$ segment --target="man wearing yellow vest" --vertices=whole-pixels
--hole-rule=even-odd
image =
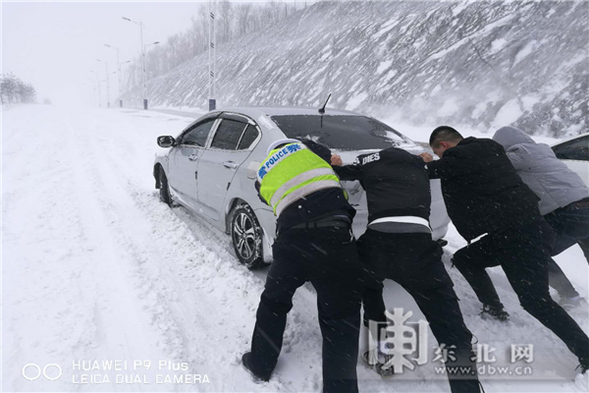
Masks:
[[[329,149],[310,141],[283,139],[275,142],[268,148],[268,155],[259,168],[256,186],[263,201],[271,206],[277,218],[277,236],[273,246],[273,259],[257,312],[250,352],[242,355],[243,364],[257,380],[268,381],[275,367],[281,350],[287,315],[292,307],[292,298],[297,288],[310,280],[316,291],[319,322],[323,338],[322,354],[323,360],[323,392],[358,392],[356,370],[360,321],[360,306],[363,289],[362,268],[358,258],[355,240],[351,231],[351,224],[355,211],[350,205],[335,173],[328,162],[332,156]]]

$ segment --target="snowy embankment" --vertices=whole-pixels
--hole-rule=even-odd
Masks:
[[[331,106],[358,111],[376,110],[379,117],[393,112],[405,122],[454,124],[461,122],[475,129],[494,129],[510,124],[534,134],[543,134],[561,137],[581,134],[589,128],[587,112],[587,71],[589,67],[589,1],[321,1],[289,15],[285,20],[216,46],[216,76],[215,99],[225,104],[320,106],[331,93]],[[203,52],[167,73],[148,80],[146,86],[151,106],[204,107],[208,104],[208,52]],[[124,102],[142,106],[144,95],[139,84],[123,95]]]
[[[312,291],[306,287],[297,292],[285,335],[285,345],[275,374],[268,384],[255,384],[239,363],[240,355],[248,349],[258,300],[264,284],[263,275],[249,272],[231,255],[228,237],[200,221],[181,207],[172,209],[159,202],[151,172],[156,136],[177,133],[192,119],[167,114],[132,110],[107,110],[45,106],[23,106],[2,113],[2,218],[2,366],[2,391],[90,391],[317,392],[321,389],[321,340]],[[500,269],[490,270],[500,295],[513,319],[508,323],[484,321],[478,316],[479,305],[462,277],[449,267],[467,323],[480,342],[496,348],[497,365],[517,366],[508,361],[510,344],[534,344],[534,355],[532,376],[481,376],[486,392],[534,391],[551,392],[587,391],[587,377],[576,377],[577,360],[557,338],[522,310]],[[447,382],[434,371],[433,352],[436,344],[430,334],[427,351],[430,357],[428,364],[385,381],[359,364],[360,391],[423,392],[448,391]],[[579,248],[574,247],[556,258],[584,298],[588,296],[587,265]],[[408,295],[393,283],[386,287],[387,306],[414,310],[411,322],[423,318]],[[578,306],[570,312],[587,332],[589,322],[586,307]],[[452,228],[446,254],[465,244]],[[106,362],[119,360],[118,369],[105,370]]]

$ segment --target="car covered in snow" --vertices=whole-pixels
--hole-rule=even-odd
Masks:
[[[587,133],[558,143],[552,146],[552,148],[556,156],[562,161],[572,170],[580,176],[587,186],[589,186],[589,133]]]
[[[158,145],[166,150],[156,155],[153,172],[161,200],[171,206],[179,204],[207,220],[220,230],[229,234],[238,259],[249,268],[255,268],[271,261],[271,246],[275,237],[275,217],[271,208],[260,201],[254,186],[257,170],[262,160],[266,158],[267,148],[273,141],[284,138],[307,138],[327,146],[342,157],[344,164],[351,164],[359,154],[371,152],[394,146],[419,154],[424,151],[422,147],[389,126],[368,116],[350,111],[327,109],[323,115],[315,108],[273,107],[234,107],[209,112],[190,124],[176,136],[165,135],[157,138]],[[449,222],[442,196],[439,180],[431,180],[432,206],[430,220],[434,239],[440,239],[446,234]],[[349,201],[357,210],[353,230],[357,237],[365,231],[368,216],[365,194],[359,182],[341,182],[349,196]]]

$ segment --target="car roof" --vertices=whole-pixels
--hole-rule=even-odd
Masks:
[[[552,147],[555,147],[560,145],[571,141],[589,136],[589,133],[585,133],[578,135],[558,142],[553,144]]]
[[[255,118],[262,116],[296,115],[320,115],[318,111],[319,108],[311,107],[281,106],[238,106],[234,107],[229,107],[219,108],[214,112],[231,112],[243,114]],[[332,115],[355,116],[365,116],[365,115],[355,112],[340,109],[326,108],[324,115],[327,116]]]

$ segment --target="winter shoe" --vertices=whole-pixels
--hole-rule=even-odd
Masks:
[[[448,241],[442,238],[439,239],[435,241],[441,246],[439,247],[443,247],[441,248],[445,247],[448,243]]]
[[[503,307],[496,307],[488,305],[483,305],[483,308],[480,314],[482,318],[490,318],[495,319],[499,321],[507,321],[509,318],[509,314],[505,311]]]
[[[362,355],[362,360],[371,368],[381,376],[390,376],[394,374],[393,366],[389,363],[393,356],[387,354],[387,332],[386,323],[371,323],[368,330],[369,346],[369,350]]]
[[[585,374],[586,372],[589,368],[589,358],[579,358],[580,362],[579,367],[578,365],[576,369],[580,369],[581,374]]]
[[[264,377],[266,376],[261,376],[257,374],[252,370],[251,365],[251,359],[252,355],[251,352],[246,352],[242,357],[242,363],[244,367],[252,376],[254,380],[254,382],[268,382],[270,378],[270,376]]]
[[[376,348],[365,352],[362,356],[362,360],[372,369],[381,376],[385,377],[394,375],[394,371],[392,365],[387,364],[393,356],[381,354]]]

